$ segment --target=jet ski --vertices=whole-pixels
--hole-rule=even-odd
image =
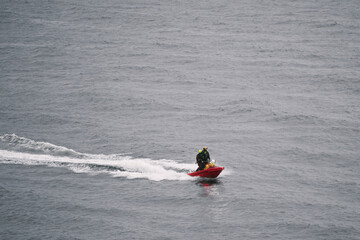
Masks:
[[[194,172],[188,173],[188,175],[196,177],[211,178],[216,178],[224,169],[224,167],[215,166],[215,162],[213,160],[208,164],[206,165],[205,169]]]

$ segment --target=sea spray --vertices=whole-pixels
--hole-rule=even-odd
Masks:
[[[120,154],[93,154],[79,153],[71,149],[45,142],[40,142],[18,136],[14,134],[6,134],[0,137],[3,146],[7,144],[7,150],[0,150],[0,163],[31,165],[46,165],[50,167],[64,167],[76,173],[87,173],[93,175],[104,173],[116,177],[124,177],[130,179],[143,178],[155,181],[166,180],[185,180],[192,179],[186,173],[192,171],[197,167],[194,164],[180,163],[174,160],[165,159],[155,160],[147,158],[135,158]]]
[[[62,146],[58,146],[47,142],[37,141],[23,137],[18,136],[15,134],[5,134],[0,136],[0,142],[3,147],[9,150],[13,150],[21,152],[26,152],[44,154],[49,154],[57,156],[83,157],[83,154],[77,152],[71,149]]]

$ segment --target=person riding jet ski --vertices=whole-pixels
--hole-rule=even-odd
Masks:
[[[201,150],[199,150],[199,152],[196,157],[196,160],[199,167],[198,168],[196,171],[198,171],[203,170],[210,161],[210,155],[208,151],[207,152],[207,147],[205,147]]]

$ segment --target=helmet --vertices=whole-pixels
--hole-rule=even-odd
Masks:
[[[200,153],[203,151],[200,149],[199,152]]]
[[[205,150],[207,150],[207,147],[202,148]]]

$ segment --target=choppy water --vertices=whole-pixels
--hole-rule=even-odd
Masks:
[[[0,186],[0,239],[360,239],[360,106],[360,1],[246,1],[70,1],[0,1]],[[226,170],[214,181],[191,178],[186,173],[195,169],[195,155],[202,146],[208,146],[211,156]]]

